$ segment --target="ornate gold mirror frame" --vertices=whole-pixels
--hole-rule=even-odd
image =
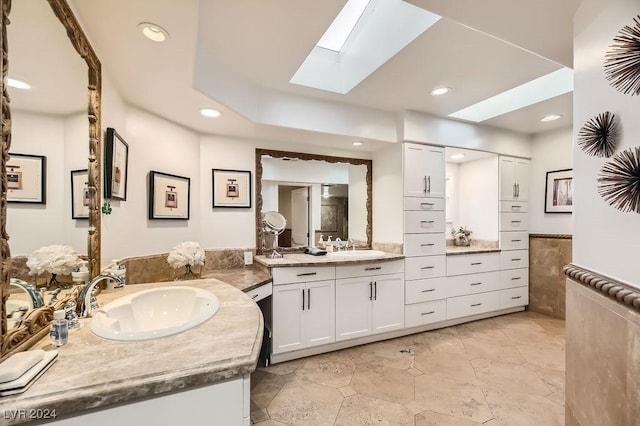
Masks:
[[[372,242],[372,160],[343,157],[339,157],[311,154],[292,152],[272,150],[256,148],[255,155],[256,185],[256,206],[255,211],[256,223],[256,254],[263,254],[260,242],[262,241],[263,231],[260,225],[263,205],[262,192],[262,178],[263,174],[262,159],[263,156],[269,156],[273,158],[293,158],[306,161],[314,160],[319,161],[324,161],[330,163],[342,163],[354,165],[362,165],[366,166],[367,202],[366,200],[367,218],[366,234],[367,238],[367,247],[371,248]],[[280,248],[279,251],[302,251],[304,248]]]
[[[1,117],[1,162],[0,166],[1,178],[0,203],[0,262],[1,330],[2,340],[0,350],[0,359],[27,349],[48,333],[48,324],[53,316],[53,310],[62,308],[68,299],[61,299],[56,305],[43,307],[31,311],[23,320],[20,326],[7,332],[7,321],[5,308],[10,280],[11,256],[8,242],[9,236],[6,231],[7,213],[7,184],[6,165],[9,158],[9,151],[11,144],[11,123],[10,102],[7,89],[7,82],[9,65],[8,54],[7,26],[10,22],[11,0],[0,0],[1,26],[0,32],[2,76]],[[101,65],[98,58],[69,6],[65,0],[47,0],[55,14],[65,28],[72,45],[88,65],[88,110],[89,132],[88,183],[90,197],[89,212],[88,245],[87,251],[91,276],[97,276],[100,271],[100,247],[101,162],[102,153],[101,132]]]

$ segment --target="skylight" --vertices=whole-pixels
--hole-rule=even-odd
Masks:
[[[401,0],[349,0],[320,40],[307,57],[290,81],[292,83],[342,94],[347,93],[439,20],[440,16]],[[331,36],[334,25],[341,29],[336,31],[337,36]]]
[[[481,122],[512,111],[573,91],[573,70],[569,68],[565,67],[550,73],[470,106],[448,115],[451,117],[476,122]]]
[[[334,20],[316,46],[337,52],[341,51],[345,43],[371,0],[349,0]]]

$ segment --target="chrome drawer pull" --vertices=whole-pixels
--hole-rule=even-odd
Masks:
[[[419,204],[422,206],[432,206],[435,204],[433,203],[423,202]]]
[[[428,311],[430,312],[421,313],[422,316],[432,314],[436,312],[434,311]]]
[[[519,280],[522,278],[520,277],[512,277],[511,280]]]
[[[424,223],[431,224],[435,222],[436,221],[431,220],[427,221],[423,220],[421,221],[420,222],[420,223]]]
[[[310,273],[305,273],[297,274],[298,277],[305,276],[310,276],[317,275],[317,272],[308,272]]]
[[[515,259],[511,259],[511,261],[520,261],[523,259],[519,258],[513,258]]]
[[[511,223],[520,223],[523,222],[519,220],[515,221],[517,220],[512,220]]]
[[[474,283],[470,283],[471,286],[480,285],[483,283],[481,282],[478,282]]]
[[[512,205],[511,208],[514,209],[518,209],[522,207],[523,206]]]
[[[475,262],[470,264],[473,266],[478,265],[480,265],[482,264],[482,262]]]
[[[374,267],[367,267],[366,266],[365,271],[369,271],[378,270],[382,269],[382,267],[378,266]]]
[[[252,296],[252,299],[257,299],[255,298],[259,297],[259,294],[256,294]]]
[[[475,307],[480,306],[483,304],[481,303],[477,303],[475,304],[471,304],[471,307]]]
[[[304,312],[305,308],[305,289],[302,289],[302,309]]]
[[[515,299],[519,299],[522,297],[520,296],[515,296],[511,298],[515,300]]]
[[[426,267],[421,267],[421,269],[433,269],[436,267],[434,266],[424,266]]]
[[[423,293],[435,291],[435,289],[427,289],[425,290],[420,291]]]
[[[515,240],[511,240],[511,242],[520,242],[523,240],[519,239],[513,239]]]
[[[432,243],[427,243],[429,244],[421,244],[422,247],[429,246],[433,246],[436,244]]]

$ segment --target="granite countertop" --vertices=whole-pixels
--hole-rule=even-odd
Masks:
[[[271,275],[264,271],[257,268],[249,267],[244,268],[224,269],[207,271],[202,278],[214,278],[232,286],[244,292],[247,292],[273,281]]]
[[[456,255],[473,254],[480,253],[501,252],[501,249],[497,247],[489,247],[475,246],[446,246],[446,255]]]
[[[193,328],[176,335],[151,340],[134,342],[116,342],[97,337],[89,329],[90,318],[81,320],[82,328],[70,330],[69,342],[60,348],[57,360],[47,372],[26,392],[18,395],[0,398],[0,413],[12,410],[56,410],[56,415],[81,414],[85,410],[133,401],[167,392],[184,390],[190,387],[211,384],[215,382],[255,371],[262,340],[263,318],[257,305],[241,291],[216,279],[201,279],[190,281],[130,285],[122,289],[101,293],[97,298],[101,305],[127,294],[160,286],[193,286],[209,290],[218,296],[221,308],[211,319]],[[11,420],[0,416],[0,424],[12,424],[30,421],[24,417]],[[46,336],[34,349],[54,350]]]
[[[375,257],[365,256],[357,256],[345,258],[330,255],[329,253],[321,256],[316,256],[300,253],[285,253],[283,258],[270,258],[263,255],[259,255],[255,256],[255,261],[268,267],[306,266],[329,265],[356,264],[368,263],[391,260],[404,259],[404,255],[388,253],[385,253]]]

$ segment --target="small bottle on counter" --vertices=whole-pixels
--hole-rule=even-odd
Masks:
[[[58,347],[62,346],[67,343],[68,337],[68,322],[65,316],[65,310],[56,310],[54,313],[54,318],[50,324],[50,331],[49,335],[51,340],[51,345]]]

